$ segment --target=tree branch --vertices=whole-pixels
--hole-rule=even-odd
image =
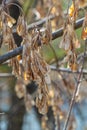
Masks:
[[[6,60],[10,60],[9,59],[14,57],[22,53],[23,47],[24,46],[21,46],[17,48],[12,51],[9,52],[1,56],[0,57],[0,64],[4,63]],[[63,28],[60,28],[60,29],[52,33],[52,40],[53,40],[63,35]],[[85,18],[80,18],[82,19],[77,20],[75,25],[75,29],[77,29],[81,27],[83,23],[84,19]]]
[[[78,70],[74,72],[71,72],[73,71],[67,68],[58,68],[55,66],[51,66],[50,64],[50,69],[54,71],[57,71],[69,73],[79,73],[77,74],[81,73],[81,70]],[[83,74],[87,75],[87,70],[85,69],[83,69]]]
[[[73,73],[72,71],[66,68],[58,68],[55,66],[50,65],[50,69],[54,71],[57,71],[69,73]],[[0,73],[0,77],[2,78],[2,77],[6,78],[4,77],[12,77],[13,75],[13,77],[15,76],[11,73]],[[83,74],[86,75],[87,75],[87,70],[83,69]],[[74,73],[79,73],[77,74],[81,73],[81,70],[79,70],[75,72]]]
[[[29,25],[28,26],[28,30],[32,30],[35,26],[41,27],[47,20],[51,20],[55,18],[57,16],[55,15],[50,15],[48,18],[48,16],[39,21],[33,23]]]
[[[17,48],[12,51],[9,52],[1,56],[0,57],[0,64],[3,63],[8,60],[22,53],[23,47],[24,46],[21,46]]]
[[[64,126],[63,130],[67,130],[67,129],[69,122],[72,110],[73,107],[75,103],[76,96],[78,96],[79,89],[81,85],[81,80],[82,82],[81,78],[82,80],[83,71],[85,59],[86,52],[85,54],[86,50],[87,38],[85,41],[84,53],[82,65],[81,71],[78,77],[77,84],[76,82],[76,87],[72,96],[72,98],[70,104],[70,105],[67,116]]]
[[[15,76],[11,73],[0,73],[0,78],[5,78],[9,77],[13,77]]]

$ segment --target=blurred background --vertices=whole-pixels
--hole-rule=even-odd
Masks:
[[[48,111],[47,115],[43,116],[42,115],[38,113],[37,107],[33,107],[28,113],[26,110],[23,99],[19,99],[16,94],[15,89],[16,82],[17,80],[14,75],[11,74],[12,70],[13,69],[7,65],[9,64],[5,63],[0,65],[0,130],[62,130],[64,124],[65,118],[67,114],[69,106],[69,103],[71,99],[73,91],[75,87],[74,77],[71,73],[63,72],[61,74],[56,71],[51,71],[52,86],[53,86],[56,91],[55,95],[57,97],[55,101],[55,104],[59,103],[55,112],[59,113],[58,114],[57,124],[56,126],[55,118],[55,114],[53,108],[50,107]],[[87,83],[86,76],[85,74],[84,80],[81,85],[81,86],[78,98],[77,96],[76,102],[74,106],[70,121],[70,126],[69,124],[68,130],[87,130]],[[7,0],[7,4],[8,3],[12,2],[17,4],[22,7],[27,21],[29,25],[34,22],[36,22],[43,19],[43,18],[47,16],[47,12],[53,1],[51,0],[18,0],[20,1],[12,0]],[[44,58],[47,62],[47,63],[51,65],[55,65],[56,64],[56,60],[55,56],[56,53],[58,61],[63,59],[64,55],[65,57],[65,53],[61,48],[60,50],[59,45],[61,38],[61,37],[52,41],[52,46],[55,51],[55,53],[55,55],[53,51],[52,48],[51,49],[49,45],[44,45],[41,49],[41,54],[42,52]],[[57,30],[58,28],[62,27],[64,21],[59,17],[52,21],[53,31]],[[20,14],[20,11],[17,6],[11,4],[10,8],[10,12],[11,16],[17,19],[19,14]],[[83,46],[84,48],[83,42],[80,37],[81,37],[81,33],[82,27],[75,31],[79,39],[82,44],[80,49],[77,49],[77,53],[79,54],[84,51],[83,50]],[[67,9],[71,4],[71,0],[68,2],[64,0],[61,0],[61,7],[64,13]],[[5,54],[8,50],[8,49],[7,45],[3,45],[0,49],[0,55],[1,55]],[[79,16],[78,18],[82,18],[84,15],[84,11],[80,11]],[[19,45],[18,46],[20,45],[21,39],[19,41],[19,37],[15,37],[17,38],[15,39]],[[55,7],[52,13],[53,14],[58,11]],[[44,29],[46,25],[44,23],[43,27]],[[78,74],[75,74],[76,78]],[[53,0],[56,1],[58,0]],[[0,3],[2,2],[1,0]],[[86,67],[86,62],[85,65]]]

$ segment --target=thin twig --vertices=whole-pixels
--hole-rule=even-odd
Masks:
[[[51,66],[50,64],[50,69],[54,71],[59,71],[57,72],[61,71],[60,72],[73,73],[72,71],[66,68],[58,68],[55,66]],[[3,78],[9,77],[13,77],[15,76],[11,73],[0,73],[0,78],[5,77]],[[87,75],[87,70],[83,69],[83,74],[86,75]],[[81,73],[81,70],[74,72],[75,73],[79,73],[77,74]]]
[[[67,68],[60,68],[62,67],[58,68],[55,66],[50,65],[50,69],[54,71],[59,71],[57,72],[61,71],[60,72],[73,73],[79,73],[77,74],[81,73],[81,70],[78,70],[74,72],[71,72],[73,71]],[[83,74],[86,75],[87,75],[87,70],[85,69],[83,69]]]
[[[69,109],[66,120],[64,126],[63,130],[67,130],[68,125],[70,118],[73,106],[74,106],[76,96],[77,96],[81,83],[81,80],[83,73],[84,64],[85,60],[85,55],[86,49],[87,39],[85,42],[85,48],[84,46],[85,50],[84,48],[84,53],[82,65],[81,71],[79,75],[78,79],[75,90],[72,97]]]
[[[33,30],[31,29],[35,28],[35,26],[41,27],[44,23],[46,23],[47,20],[51,20],[55,18],[57,16],[55,15],[51,15],[48,17],[46,17],[41,20],[36,22],[29,25],[28,26],[28,30]]]
[[[12,58],[22,53],[23,47],[24,46],[21,46],[17,48],[12,51],[5,54],[1,56],[0,57],[0,64],[1,64],[10,59],[11,58]],[[53,40],[61,36],[62,36],[63,32],[63,28],[60,28],[60,29],[52,33],[52,40]],[[83,23],[84,19],[85,18],[82,18],[78,20],[77,21],[75,25],[75,29],[77,29],[81,27]]]
[[[61,71],[60,72],[73,73],[72,71],[66,68],[59,68],[55,66],[50,65],[50,69],[54,71],[59,71],[57,72]],[[15,76],[11,73],[0,73],[0,78],[4,77],[4,78],[8,77],[12,77]],[[87,75],[87,70],[83,69],[83,74],[86,75]],[[73,72],[76,73],[81,73],[81,70],[77,70],[79,71]]]
[[[0,73],[0,78],[12,77],[15,76],[11,73]]]

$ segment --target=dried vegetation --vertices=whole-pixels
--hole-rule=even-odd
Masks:
[[[81,44],[78,38],[77,37],[74,27],[75,23],[78,18],[79,10],[79,8],[83,8],[87,1],[78,0],[75,2],[74,0],[72,1],[72,5],[67,9],[67,14],[64,14],[63,10],[62,9],[62,5],[60,0],[49,0],[49,3],[47,0],[43,0],[42,4],[40,0],[36,5],[36,13],[35,10],[31,10],[36,15],[35,19],[43,18],[43,17],[47,16],[48,19],[51,14],[55,17],[52,21],[49,19],[46,20],[46,25],[41,28],[37,26],[34,26],[32,30],[28,30],[28,25],[25,17],[23,13],[20,8],[21,13],[17,21],[9,15],[9,6],[3,1],[0,10],[0,32],[3,37],[2,39],[2,43],[0,44],[7,44],[9,48],[9,52],[17,48],[13,35],[13,31],[15,27],[17,33],[22,39],[21,46],[23,46],[23,49],[22,54],[19,55],[10,59],[10,61],[9,65],[12,66],[12,72],[17,78],[17,83],[15,87],[15,90],[19,98],[24,98],[25,105],[27,110],[31,110],[32,106],[36,106],[38,109],[39,113],[43,114],[44,115],[42,119],[42,125],[43,129],[48,130],[46,122],[48,121],[47,117],[48,107],[52,107],[54,117],[55,121],[55,130],[59,129],[59,124],[60,122],[65,120],[64,118],[66,114],[61,108],[64,102],[64,98],[63,94],[64,94],[71,99],[73,91],[74,93],[71,104],[73,105],[75,100],[80,83],[82,79],[83,74],[84,58],[86,53],[85,49],[84,54],[82,62],[83,62],[82,66],[79,66],[77,54],[77,48],[80,48]],[[56,75],[56,79],[54,82],[54,75],[53,77],[52,75],[50,79],[51,72],[50,67],[46,62],[40,52],[41,47],[45,45],[49,45],[52,47],[51,43],[52,41],[52,32],[63,25],[64,29],[62,39],[59,46],[60,48],[64,49],[66,55],[63,60],[62,63],[67,65],[72,72],[76,72],[80,69],[81,70],[79,75],[76,76],[79,78],[74,77],[73,82],[76,78],[76,83],[74,83],[70,82],[70,78],[69,77],[69,82],[66,74],[60,72]],[[87,42],[87,14],[85,10],[84,9],[85,16],[84,23],[83,21],[82,33],[81,38],[85,41]],[[30,84],[33,80],[38,87],[38,88],[34,96],[31,95],[27,92],[26,85]],[[69,119],[71,112],[72,106],[71,107],[65,124],[64,130],[66,130]],[[70,123],[69,128],[71,130],[75,129],[74,128],[74,123]],[[70,121],[71,122],[75,122],[74,116]],[[17,24],[14,26],[15,22]],[[86,45],[87,43],[85,43],[85,47]],[[76,90],[75,93],[74,90],[74,89]],[[59,81],[57,80],[60,79]]]

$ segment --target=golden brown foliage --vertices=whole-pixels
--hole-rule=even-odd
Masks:
[[[44,0],[42,4],[40,0],[36,6],[36,9],[40,15],[40,18],[46,16],[49,18],[50,14],[51,15],[55,16],[53,20],[46,20],[46,24],[43,28],[44,31],[40,28],[36,26],[30,31],[28,29],[28,25],[25,19],[25,18],[24,14],[20,14],[20,15],[17,21],[9,15],[9,10],[6,5],[2,5],[0,12],[0,28],[1,34],[3,37],[3,44],[7,44],[9,48],[9,52],[10,51],[16,48],[17,48],[13,35],[13,29],[15,28],[16,29],[16,33],[22,38],[21,46],[23,46],[23,49],[22,54],[15,57],[10,60],[10,64],[12,67],[12,72],[17,78],[17,80],[15,88],[16,93],[19,98],[24,98],[25,106],[28,111],[35,105],[38,109],[39,113],[45,115],[42,119],[42,125],[43,129],[49,129],[46,123],[47,119],[47,115],[46,115],[49,109],[49,107],[51,107],[53,112],[55,123],[56,129],[58,129],[58,121],[64,121],[64,116],[66,115],[61,109],[61,107],[64,102],[63,103],[63,98],[61,95],[61,88],[64,89],[63,91],[65,94],[67,90],[69,92],[67,93],[71,96],[75,86],[75,84],[73,84],[67,79],[65,79],[66,76],[61,73],[56,74],[56,77],[61,77],[63,84],[57,82],[56,84],[56,81],[51,84],[50,73],[50,68],[49,66],[42,56],[40,52],[41,47],[44,45],[51,45],[52,37],[52,31],[55,30],[62,25],[63,27],[63,35],[59,47],[65,50],[66,55],[64,58],[64,62],[62,63],[67,63],[67,66],[73,71],[71,72],[76,72],[79,68],[77,57],[76,49],[80,47],[80,43],[78,38],[77,37],[74,27],[75,22],[78,17],[79,8],[84,6],[87,1],[77,0],[78,1],[73,1],[72,4],[68,10],[68,14],[64,15],[62,8],[61,1],[53,0],[48,0],[50,1]],[[32,82],[33,81],[34,81],[38,87],[34,97],[30,94],[27,91],[27,90],[26,86]],[[87,40],[87,12],[85,15],[85,19],[83,23],[82,31],[82,35],[81,36],[83,40]],[[73,124],[68,127],[73,130]],[[71,121],[75,121],[73,117]],[[16,26],[13,25],[17,22]],[[65,24],[64,22],[65,19]],[[54,86],[52,85],[55,84]]]

